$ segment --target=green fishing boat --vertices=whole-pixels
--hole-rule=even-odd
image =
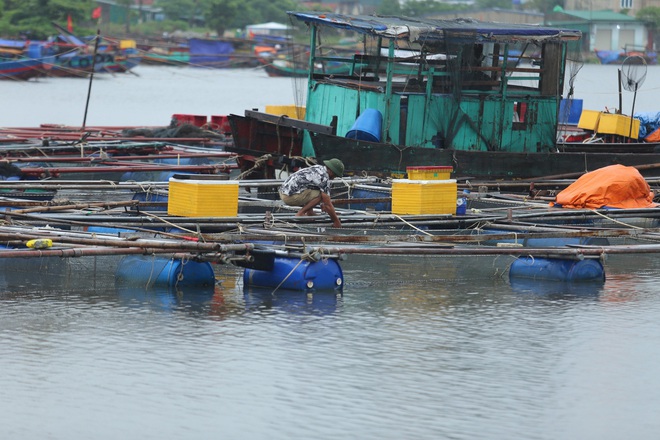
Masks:
[[[480,22],[470,19],[438,20],[383,16],[361,16],[314,12],[288,12],[291,17],[308,25],[310,42],[309,66],[306,81],[306,120],[299,123],[299,146],[290,131],[297,121],[287,120],[287,150],[320,160],[337,157],[344,162],[348,174],[366,174],[400,177],[412,166],[452,166],[455,179],[512,179],[562,176],[576,177],[583,173],[617,163],[632,166],[644,166],[644,175],[656,175],[660,169],[660,153],[653,151],[642,153],[628,150],[625,142],[613,144],[610,149],[574,149],[558,141],[559,116],[565,77],[570,75],[569,63],[578,59],[581,31],[530,25]],[[320,41],[327,41],[331,31],[341,38],[357,35],[361,42],[361,49],[347,56],[328,55]],[[280,147],[284,141],[261,145],[252,141],[257,137],[241,135],[252,140],[249,146],[236,135],[238,153],[258,158],[260,154],[285,155]],[[340,62],[351,67],[346,74],[328,74],[317,68],[329,62]],[[250,119],[234,116],[235,123],[249,128]],[[278,118],[270,130],[276,138],[281,132]],[[313,130],[314,126],[332,129]]]

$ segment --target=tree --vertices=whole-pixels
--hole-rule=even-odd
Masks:
[[[564,0],[529,0],[523,4],[523,8],[527,10],[538,11],[545,14],[549,13],[553,11],[555,7],[559,6],[563,8],[565,3]]]
[[[117,0],[118,5],[123,7],[124,8],[125,18],[125,31],[127,34],[130,33],[130,25],[131,11],[130,6],[134,3],[133,0]]]
[[[207,10],[205,17],[207,26],[213,29],[217,32],[218,36],[222,36],[227,29],[231,29],[238,26],[234,25],[242,7],[241,0],[214,0],[213,2]]]
[[[71,16],[73,22],[79,32],[87,32],[83,24],[90,24],[89,15],[93,5],[91,0],[0,0],[0,6],[4,6],[0,15],[0,34],[8,36],[22,35],[26,38],[35,39],[44,39],[53,34],[55,30],[52,24],[54,22],[61,25],[65,25],[68,16]]]
[[[211,0],[210,6],[206,11],[205,15],[207,26],[211,27],[221,35],[228,29],[242,28],[246,25],[272,21],[281,22],[287,22],[287,16],[286,11],[295,10],[299,9],[297,1],[292,0]]]
[[[435,13],[440,12],[459,10],[463,10],[467,9],[467,6],[444,3],[433,0],[410,0],[401,6],[401,14],[410,17],[421,17]]]
[[[188,22],[189,26],[193,26],[197,17],[201,16],[205,16],[211,5],[211,0],[158,0],[156,4],[163,9],[163,11],[168,20]]]
[[[401,15],[401,6],[398,0],[383,0],[377,10],[377,13],[381,15],[391,15],[396,16]]]
[[[656,45],[658,44],[658,40],[657,31],[660,26],[660,7],[646,7],[641,9],[637,12],[636,17],[639,20],[644,21],[647,27],[651,32],[653,36],[653,44]]]

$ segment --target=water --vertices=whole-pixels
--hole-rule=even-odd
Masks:
[[[73,78],[44,78],[27,82],[0,81],[0,94],[5,109],[0,115],[0,126],[11,127],[36,126],[44,124],[82,125],[87,106],[86,126],[135,126],[168,125],[173,114],[218,115],[243,114],[244,110],[256,108],[263,112],[266,105],[305,105],[305,85],[302,79],[270,78],[260,69],[228,69],[224,70],[141,66],[135,70],[135,75],[95,75],[90,92],[89,79]],[[587,65],[578,71],[574,85],[575,98],[584,99],[584,109],[600,110],[619,108],[618,73],[619,66]],[[660,66],[649,66],[645,81],[640,85],[635,101],[635,112],[660,112],[657,98],[660,88]],[[635,93],[623,90],[621,94],[623,113],[630,114]]]
[[[346,283],[343,295],[243,291],[241,271],[228,265],[216,267],[219,284],[213,291],[149,291],[114,287],[114,259],[74,259],[55,275],[30,265],[0,271],[0,434],[7,439],[204,439],[216,437],[248,439],[565,439],[655,439],[660,428],[657,367],[660,357],[656,342],[660,335],[660,260],[656,256],[610,257],[606,262],[607,281],[602,285],[570,286],[548,283],[511,283],[501,270],[508,258],[373,257],[352,255],[342,263]],[[140,67],[138,76],[119,76],[94,82],[89,125],[164,125],[174,113],[208,114],[241,113],[245,108],[293,104],[292,79],[267,78],[260,71],[209,71]],[[43,122],[79,125],[87,87],[85,80],[47,79],[34,83],[0,83],[4,105],[2,125],[31,127]],[[591,81],[575,84],[588,109],[618,97],[598,90]],[[653,75],[649,75],[637,107],[653,112]],[[586,65],[581,74],[598,72],[601,90],[615,68]]]

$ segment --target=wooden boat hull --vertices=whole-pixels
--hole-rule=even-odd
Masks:
[[[625,59],[629,57],[638,57],[644,60],[645,63],[649,65],[657,65],[657,52],[648,50],[616,51],[594,50],[595,53],[601,64],[622,64]]]
[[[303,130],[308,129],[312,132],[332,132],[333,128],[287,117],[267,114],[254,111],[246,111],[244,116],[229,114],[228,118],[232,133],[233,145],[226,146],[225,150],[239,154],[237,160],[243,173],[249,173],[244,177],[251,178],[274,178],[274,171],[280,161],[291,165],[294,158],[302,158]]]
[[[0,62],[0,79],[5,79],[26,80],[44,75],[42,59],[26,59],[1,61]]]
[[[363,172],[374,175],[393,176],[404,175],[407,166],[452,166],[456,177],[488,180],[499,179],[518,179],[548,177],[564,178],[577,177],[585,172],[615,164],[620,164],[638,167],[643,175],[651,177],[660,176],[660,152],[642,153],[614,152],[559,152],[537,153],[517,153],[498,151],[472,151],[432,148],[398,146],[390,144],[371,142],[318,133],[314,133],[311,137],[317,160],[324,160],[335,157],[339,158],[345,163],[345,174],[359,174]]]

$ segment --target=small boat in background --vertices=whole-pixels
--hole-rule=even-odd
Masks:
[[[189,64],[190,60],[190,47],[186,44],[173,45],[175,46],[170,45],[143,47],[139,48],[142,50],[142,62],[146,64],[162,66],[180,66]]]
[[[647,65],[657,65],[657,52],[643,47],[627,45],[621,50],[593,50],[601,63],[602,64],[622,64],[625,59],[629,57],[641,57]]]
[[[24,41],[0,40],[0,79],[27,80],[45,75],[48,67],[48,63],[44,63],[44,59],[41,45],[37,43],[31,43]]]

